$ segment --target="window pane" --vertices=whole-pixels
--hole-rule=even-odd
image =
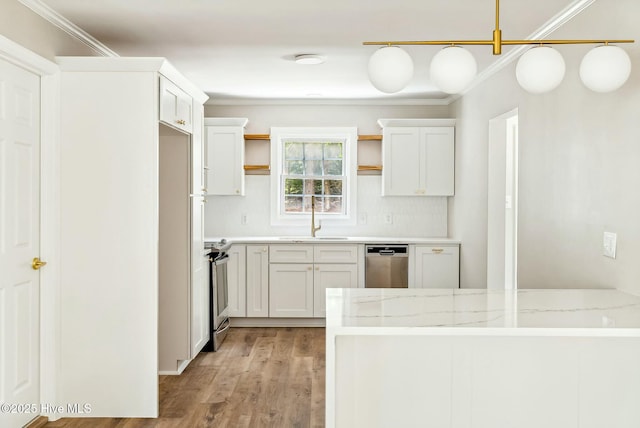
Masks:
[[[289,213],[300,212],[302,211],[302,202],[303,198],[300,196],[285,196],[285,212]]]
[[[305,169],[305,175],[322,175],[322,161],[318,160],[306,160],[305,163],[306,168]]]
[[[286,180],[285,178],[285,195],[301,195],[303,192],[303,180],[301,179],[291,179],[287,178]]]
[[[319,143],[305,143],[304,146],[304,155],[305,159],[316,159],[320,160],[323,156],[323,145]]]
[[[342,175],[342,160],[325,160],[324,163],[324,171],[325,175]]]
[[[303,175],[304,173],[304,162],[301,160],[295,160],[291,161],[286,161],[285,164],[285,169],[284,174],[291,175]]]
[[[326,143],[324,146],[324,159],[342,159],[343,156],[342,143]]]
[[[285,145],[285,159],[303,159],[303,143],[287,142]]]
[[[334,213],[341,213],[342,211],[342,197],[328,197],[323,199],[325,199],[325,212]]]
[[[343,185],[343,181],[341,180],[325,180],[324,193],[324,194],[329,195],[342,195]]]
[[[322,180],[312,180],[313,182],[313,194],[316,195],[322,195],[323,193]]]

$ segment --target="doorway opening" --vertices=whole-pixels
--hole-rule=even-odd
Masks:
[[[489,124],[488,177],[488,207],[487,288],[517,289],[517,235],[518,203],[518,111],[515,109],[491,120]]]

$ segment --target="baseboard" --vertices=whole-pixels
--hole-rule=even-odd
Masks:
[[[175,371],[171,371],[161,370],[157,373],[160,375],[181,375],[186,368],[192,360],[181,360],[181,361],[178,365],[176,370]]]
[[[25,428],[37,428],[44,427],[49,421],[50,420],[46,417],[44,416],[40,416],[35,419],[25,426]]]
[[[325,327],[326,322],[324,318],[231,318],[231,328],[240,327]]]

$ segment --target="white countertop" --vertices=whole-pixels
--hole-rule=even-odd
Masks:
[[[304,236],[270,236],[248,237],[226,237],[227,241],[238,244],[276,244],[280,243],[284,244],[291,243],[345,243],[368,244],[423,244],[428,245],[432,244],[439,245],[460,245],[461,241],[447,238],[430,238],[408,237],[357,237],[325,236],[320,235],[316,237]],[[222,237],[206,237],[204,242],[218,242]]]
[[[563,289],[529,289],[514,291],[470,289],[327,289],[327,329],[336,329],[342,334],[499,334],[519,335],[540,334],[546,335],[567,334],[573,335],[640,336],[640,297],[614,290],[602,289],[575,290]]]

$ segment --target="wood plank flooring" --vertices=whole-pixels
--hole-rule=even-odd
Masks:
[[[324,427],[325,395],[325,328],[232,328],[220,350],[214,353],[200,353],[180,376],[160,376],[160,415],[159,419],[95,418],[67,418],[47,423],[44,427],[57,428],[161,428],[194,427],[237,428],[269,427],[282,428]]]

